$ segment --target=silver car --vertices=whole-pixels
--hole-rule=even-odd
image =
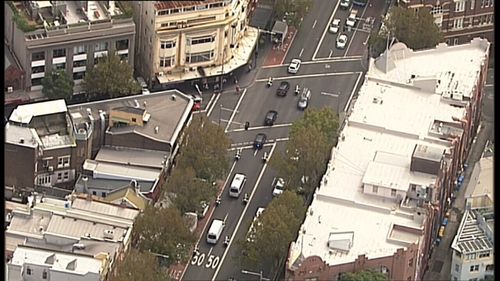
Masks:
[[[297,105],[299,109],[303,110],[307,108],[308,106],[309,101],[311,96],[311,93],[309,89],[305,87],[302,93],[299,98],[298,104]]]

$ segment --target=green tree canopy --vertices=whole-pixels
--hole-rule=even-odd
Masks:
[[[133,236],[134,246],[143,251],[149,251],[153,253],[164,255],[169,257],[167,264],[171,264],[175,262],[184,261],[188,260],[190,256],[189,250],[195,239],[194,235],[188,229],[185,222],[180,213],[176,208],[156,208],[152,206],[148,206],[145,210],[136,220],[133,231]]]
[[[347,273],[342,276],[339,280],[340,281],[387,281],[389,280],[386,275],[382,274],[384,273],[368,270],[364,271],[362,271],[354,273]]]
[[[206,181],[198,179],[194,170],[190,167],[185,168],[177,167],[172,173],[166,185],[166,190],[169,192],[175,193],[175,197],[173,201],[174,205],[179,209],[181,213],[201,211],[200,202],[203,201],[209,202],[214,199],[217,192],[217,187]]]
[[[116,275],[110,274],[109,281],[135,281],[139,280],[150,281],[162,281],[171,280],[168,274],[160,268],[158,259],[148,251],[142,251],[132,248],[127,253],[125,257],[122,261],[118,261],[116,267]]]
[[[293,26],[298,27],[302,19],[307,13],[313,4],[312,0],[296,0],[292,1],[288,0],[276,0],[274,3],[277,19],[281,19],[285,18],[289,24]]]
[[[327,163],[330,157],[332,147],[337,144],[338,131],[338,119],[334,111],[330,108],[325,107],[321,109],[307,109],[303,116],[294,122],[290,131],[290,138],[287,144],[287,148],[285,152],[276,155],[271,158],[271,165],[286,182],[286,189],[294,190],[298,187],[304,187],[307,196],[311,194],[325,171]],[[302,182],[303,176],[308,179],[304,185]]]
[[[214,124],[206,116],[198,116],[193,118],[192,122],[186,130],[184,139],[177,162],[179,167],[187,168],[190,167],[196,172],[196,177],[212,182],[223,177],[229,169],[230,162],[227,153],[227,149],[229,149],[231,141],[227,137],[222,128]]]
[[[72,97],[73,93],[74,82],[72,78],[69,76],[65,70],[59,70],[55,71],[52,71],[46,74],[46,75],[42,80],[42,85],[43,87],[42,92],[47,98],[52,99],[64,99],[67,101]]]
[[[115,55],[106,56],[99,59],[99,63],[92,68],[88,70],[83,80],[83,86],[87,93],[93,95],[104,95],[108,97],[116,97],[140,93],[141,88],[133,76],[133,69],[131,65],[121,61],[119,56]]]
[[[417,13],[412,9],[407,9],[394,6],[389,11],[388,15],[384,20],[384,26],[378,34],[372,33],[370,40],[371,55],[375,57],[379,56],[385,49],[387,45],[388,33],[399,41],[404,43],[410,48],[417,50],[436,47],[434,46],[443,41],[443,36],[439,28],[434,21],[434,17],[430,14],[430,10],[427,8],[420,8]]]
[[[305,212],[304,202],[300,196],[293,192],[285,191],[272,201],[254,224],[253,233],[254,241],[238,241],[243,250],[242,263],[246,266],[254,267],[260,264],[269,264],[276,268],[280,259],[286,257],[290,243],[296,238],[300,226],[303,220]]]

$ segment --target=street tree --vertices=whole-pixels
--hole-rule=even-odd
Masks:
[[[192,122],[186,130],[182,146],[177,160],[178,166],[183,168],[192,167],[196,173],[196,177],[212,182],[223,177],[229,169],[230,162],[227,153],[231,143],[225,134],[223,129],[210,121],[206,116],[198,116],[193,118]]]
[[[203,201],[208,202],[212,201],[215,197],[217,192],[217,187],[213,185],[208,181],[196,178],[196,174],[193,168],[189,167],[185,168],[179,167],[174,169],[167,182],[165,190],[169,193],[174,193],[175,195],[173,202],[174,204],[181,213],[190,212],[202,212],[200,203]]]
[[[293,26],[298,27],[303,18],[308,12],[312,5],[312,0],[293,0],[295,1],[287,0],[276,0],[274,3],[274,7],[278,19],[285,19],[289,25]]]
[[[151,281],[160,281],[171,280],[168,274],[164,271],[163,271],[159,265],[158,259],[154,255],[147,251],[141,251],[131,248],[126,254],[123,260],[117,262],[116,269],[113,273],[110,273],[109,281],[134,281],[138,280]]]
[[[383,273],[369,270],[364,270],[366,271],[362,271],[354,273],[348,272],[350,273],[346,273],[341,277],[339,279],[339,281],[387,281],[389,280],[387,276]]]
[[[378,57],[385,49],[388,44],[387,40],[392,40],[393,36],[397,41],[402,42],[412,49],[417,50],[435,47],[439,43],[443,41],[443,35],[439,28],[434,21],[434,17],[430,14],[430,10],[427,8],[418,9],[417,13],[412,9],[406,9],[402,7],[393,6],[389,11],[388,15],[383,21],[383,28],[377,33],[372,33],[369,40],[370,50],[372,57]]]
[[[299,187],[303,188],[306,196],[310,195],[324,173],[331,154],[331,149],[337,142],[338,119],[332,109],[326,107],[321,109],[311,109],[306,111],[302,118],[295,121],[290,130],[290,137],[284,153],[278,154],[272,157],[270,164],[286,182],[285,189],[295,190]],[[308,179],[304,183],[303,180]]]
[[[148,206],[140,216],[135,220],[133,231],[133,246],[143,251],[149,251],[153,253],[168,257],[166,263],[168,265],[178,262],[183,262],[188,260],[190,256],[189,250],[195,239],[194,235],[190,232],[180,212],[175,208],[156,208],[152,206]]]
[[[137,81],[133,77],[133,69],[131,65],[125,62],[122,62],[118,55],[112,55],[99,58],[99,63],[89,70],[85,76],[82,84],[87,94],[94,95],[103,95],[110,98],[123,96],[127,95],[138,94],[141,89]]]
[[[74,82],[72,78],[69,76],[65,70],[55,70],[57,71],[52,71],[46,74],[46,75],[42,80],[42,85],[43,87],[42,92],[47,98],[52,99],[64,99],[67,101],[72,98],[73,92]]]
[[[286,257],[290,244],[295,238],[297,234],[304,217],[305,209],[303,199],[295,193],[290,191],[284,191],[279,197],[275,198],[271,202],[254,224],[253,233],[254,239],[250,241],[246,240],[240,241],[238,243],[242,249],[243,254],[241,261],[245,267],[256,267],[263,264],[268,264],[274,269],[279,265],[279,261]]]

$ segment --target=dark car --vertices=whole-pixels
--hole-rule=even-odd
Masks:
[[[290,86],[289,82],[284,81],[282,82],[281,82],[278,89],[277,90],[276,94],[279,96],[286,96],[287,93],[290,88]]]
[[[254,146],[255,149],[262,149],[265,142],[266,142],[267,138],[266,134],[260,133],[256,135],[253,146]]]
[[[271,111],[268,111],[265,117],[264,123],[266,126],[270,126],[274,125],[274,123],[277,118],[278,112],[274,110],[269,110]]]

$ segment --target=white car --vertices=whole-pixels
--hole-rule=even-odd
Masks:
[[[350,0],[341,0],[340,5],[341,8],[345,9],[349,8],[350,2]]]
[[[329,30],[330,32],[334,34],[338,32],[340,27],[340,19],[333,19],[333,20],[330,25]]]
[[[346,45],[348,37],[346,36],[348,35],[342,34],[337,38],[336,45],[336,47],[339,49],[344,49]]]
[[[355,26],[356,22],[356,18],[357,12],[356,10],[352,10],[351,13],[346,20],[346,26],[353,27]]]
[[[275,177],[272,184],[273,190],[272,194],[274,195],[272,196],[277,196],[283,193],[285,183],[283,178],[279,178]]]
[[[288,68],[288,73],[294,74],[298,72],[299,69],[301,64],[301,60],[299,59],[292,59],[292,60]]]

